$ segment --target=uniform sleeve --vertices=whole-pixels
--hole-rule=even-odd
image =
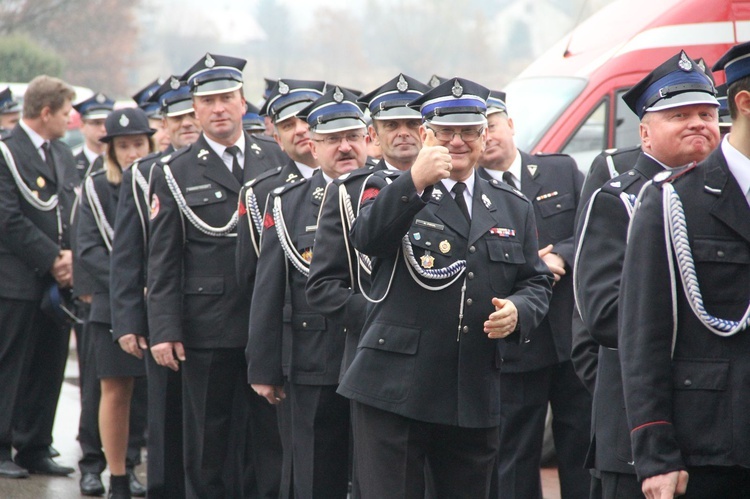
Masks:
[[[37,275],[41,277],[47,275],[59,253],[60,249],[56,241],[52,240],[27,217],[23,213],[21,203],[21,194],[10,171],[2,155],[0,155],[0,237],[2,237],[3,243],[15,256],[32,268]]]
[[[636,471],[640,480],[653,476],[685,468],[672,424],[672,388],[671,349],[673,326],[671,284],[664,233],[661,191],[655,186],[646,187],[642,203],[634,218],[625,255],[620,303],[620,323],[618,340],[625,399]]]
[[[110,266],[108,250],[97,225],[93,210],[89,202],[89,189],[93,187],[93,183],[84,182],[83,189],[79,206],[78,219],[76,230],[76,257],[81,265],[90,276],[95,286],[95,292],[107,292],[109,288],[109,270]]]
[[[115,339],[127,334],[147,335],[145,299],[144,293],[145,283],[145,249],[144,233],[142,223],[147,223],[148,211],[135,194],[133,187],[133,169],[139,166],[134,165],[124,172],[119,194],[117,209],[118,214],[114,228],[113,246],[111,256],[110,293],[113,333]],[[139,204],[143,210],[139,212]]]
[[[575,271],[579,310],[582,318],[592,337],[600,344],[608,348],[617,348],[618,320],[618,311],[622,270],[624,261],[628,226],[630,219],[621,199],[603,190],[591,200],[591,208],[587,219],[580,224],[578,266]]]
[[[562,240],[555,243],[553,251],[561,257],[562,257],[569,269],[573,269],[574,257],[575,256],[574,241],[575,227],[572,227],[571,233],[571,237]],[[571,158],[569,171],[570,175],[569,182],[572,188],[576,203],[576,211],[581,201],[581,192],[584,179],[583,175],[577,167],[574,161]]]
[[[549,309],[549,305],[552,294],[552,285],[553,277],[547,266],[538,255],[538,241],[535,217],[532,205],[529,202],[526,217],[523,246],[525,264],[519,266],[512,293],[507,299],[513,302],[518,311],[518,326],[516,331],[506,339],[513,341],[513,337],[519,331],[518,342],[522,341],[539,325]]]
[[[250,310],[249,331],[246,352],[248,367],[248,383],[274,385],[279,386],[283,384],[282,358],[282,344],[283,312],[287,275],[287,264],[285,255],[278,238],[275,225],[270,224],[271,210],[269,206],[262,238],[261,250],[257,265],[256,282],[260,292],[254,295]],[[269,203],[274,198],[269,197]]]
[[[577,307],[574,310],[572,320],[572,339],[571,360],[576,373],[590,394],[593,395],[595,386],[598,366],[598,357],[599,345],[592,337],[582,320]]]
[[[353,259],[355,250],[351,245],[343,228],[339,200],[338,184],[330,183],[326,191],[319,218],[309,275],[306,286],[306,294],[309,305],[322,314],[328,316],[342,316],[346,328],[360,331],[363,325],[366,305],[366,300],[361,294],[354,291],[359,287],[352,281],[350,266]]]
[[[151,207],[148,261],[148,287],[147,302],[148,322],[152,345],[165,342],[183,342],[182,318],[183,288],[183,255],[184,233],[183,222],[179,208],[166,183],[163,170],[154,167],[151,179]]]
[[[406,234],[414,217],[426,204],[416,191],[410,172],[406,171],[390,184],[386,184],[385,180],[377,175],[369,178],[364,190],[366,199],[361,206],[360,212],[351,230],[351,238],[356,248],[367,255],[377,257],[388,257],[393,255],[400,246],[402,237]],[[430,186],[422,196],[429,196],[433,190]]]

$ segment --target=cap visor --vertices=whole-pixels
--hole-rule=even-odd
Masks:
[[[450,126],[461,125],[486,125],[486,119],[484,115],[473,113],[456,113],[454,114],[450,114],[435,116],[427,121],[432,124]]]
[[[366,128],[365,124],[362,120],[351,118],[342,118],[323,123],[318,124],[311,128],[317,133],[333,133],[362,128]]]
[[[707,92],[694,91],[692,92],[685,92],[666,98],[660,100],[646,110],[646,112],[660,111],[677,107],[691,105],[699,105],[701,104],[719,106],[719,103],[715,97]]]
[[[214,94],[227,93],[242,88],[242,83],[232,80],[215,80],[200,84],[192,91],[192,95],[197,96],[213,95]]]

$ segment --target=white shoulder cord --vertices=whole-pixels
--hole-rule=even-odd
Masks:
[[[85,182],[84,190],[90,206],[98,229],[102,237],[104,243],[109,253],[112,251],[112,242],[114,234],[114,230],[108,221],[105,214],[99,197],[96,191],[92,176],[87,176]]]
[[[238,220],[238,213],[236,209],[226,225],[222,227],[214,227],[209,225],[199,218],[189,207],[171,171],[169,165],[165,164],[163,167],[166,182],[181,212],[195,228],[207,235],[215,237],[236,237],[236,232],[232,232],[236,227]]]
[[[610,178],[614,178],[619,175],[615,167],[612,155],[608,155],[606,158],[606,162],[609,170]]]
[[[578,296],[578,276],[579,260],[581,249],[583,246],[594,201],[597,195],[601,192],[601,187],[593,192],[587,204],[582,226],[580,239],[577,243],[575,252],[573,270],[573,285],[574,299],[576,304],[580,304],[580,300]]]
[[[684,210],[679,196],[672,185],[668,183],[663,185],[663,193],[665,225],[665,237],[674,250],[683,287],[689,303],[693,312],[703,325],[716,335],[723,337],[729,337],[747,328],[750,324],[750,304],[739,322],[715,317],[706,312],[703,300],[688,237]],[[669,269],[673,268],[671,260]]]
[[[4,142],[0,141],[0,150],[2,153],[17,186],[22,195],[28,204],[32,205],[36,209],[42,211],[50,211],[56,208],[58,204],[58,198],[57,194],[53,194],[47,201],[40,200],[25,183],[21,177],[12,154],[7,146]]]
[[[275,228],[281,247],[288,259],[296,269],[306,277],[309,277],[309,263],[305,261],[294,246],[293,242],[288,232],[282,209],[282,204],[280,196],[275,196],[272,210]]]
[[[245,203],[248,214],[248,223],[250,231],[251,240],[257,257],[260,253],[261,239],[263,228],[263,218],[257,202],[257,198],[252,187],[248,187],[245,193]],[[258,240],[256,242],[255,231],[259,234]]]
[[[148,230],[148,219],[150,216],[150,203],[148,198],[149,190],[149,183],[141,173],[138,167],[140,163],[136,162],[131,167],[133,172],[131,186],[133,194],[133,198],[141,225],[144,248],[147,252]],[[139,202],[139,196],[143,198],[148,213],[144,213],[140,203]]]

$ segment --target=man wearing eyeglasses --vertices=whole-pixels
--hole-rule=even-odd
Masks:
[[[500,450],[498,457],[498,491],[502,498],[541,499],[542,495],[539,472],[548,403],[552,406],[554,416],[552,429],[558,455],[562,498],[567,499],[586,497],[589,491],[589,474],[584,465],[590,430],[591,396],[575,373],[571,360],[573,296],[572,267],[574,256],[575,215],[584,178],[572,158],[566,155],[530,155],[517,149],[514,140],[514,127],[505,103],[505,93],[492,91],[488,102],[488,138],[478,174],[486,178],[505,182],[524,194],[532,202],[537,225],[541,257],[554,275],[555,279],[549,313],[529,337],[529,341],[509,346],[502,356]]]
[[[255,279],[258,288],[262,285],[263,293],[256,293],[251,307],[249,336],[247,345],[248,377],[253,389],[272,404],[291,404],[293,480],[296,498],[326,497],[343,499],[347,496],[349,440],[349,405],[347,400],[336,393],[346,334],[346,330],[341,321],[325,317],[312,309],[307,303],[305,289],[318,222],[318,217],[326,186],[334,179],[363,166],[366,160],[366,132],[364,116],[353,93],[335,86],[296,115],[309,124],[312,153],[321,170],[310,177],[279,187],[272,192],[267,205]],[[287,283],[291,294],[292,326],[291,353],[289,367],[289,395],[283,389],[282,342],[284,297]]]
[[[425,489],[425,465],[429,465],[438,497],[488,497],[498,444],[498,427],[500,423],[500,360],[509,343],[523,341],[546,315],[553,276],[539,257],[532,204],[520,193],[498,180],[483,180],[474,172],[486,143],[486,100],[490,91],[474,82],[454,77],[409,104],[421,112],[423,124],[419,131],[424,144],[413,167],[404,173],[380,171],[365,184],[360,200],[361,209],[352,229],[353,245],[372,259],[371,305],[355,358],[340,383],[339,393],[351,399],[357,468],[363,498],[422,497]]]

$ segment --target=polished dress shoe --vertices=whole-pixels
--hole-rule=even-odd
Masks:
[[[138,479],[134,469],[127,469],[126,473],[128,477],[129,483],[130,492],[132,497],[146,497],[147,489]]]
[[[48,448],[48,452],[50,457],[54,458],[56,457],[60,457],[60,454],[58,450],[56,449],[51,445]]]
[[[0,463],[0,478],[27,478],[29,475],[29,471],[10,460],[2,460]]]
[[[80,491],[83,496],[101,496],[105,493],[105,489],[103,483],[99,474],[91,472],[83,472],[80,481]]]
[[[107,498],[110,499],[131,499],[131,495],[129,487],[129,477],[126,473],[126,475],[117,476],[113,475],[110,476],[110,486]]]
[[[17,463],[27,469],[30,473],[55,476],[67,476],[73,473],[75,470],[69,467],[59,465],[52,460],[52,458],[46,456],[28,460],[22,460],[16,459]]]

